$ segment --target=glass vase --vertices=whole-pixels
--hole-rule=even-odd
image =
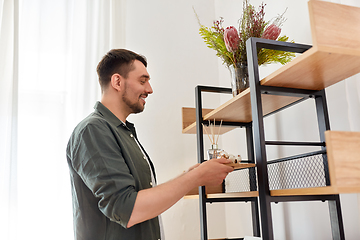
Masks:
[[[249,78],[247,64],[245,63],[237,63],[236,66],[232,65],[229,66],[229,68],[231,76],[231,81],[232,91],[233,97],[234,97],[249,87]]]
[[[218,148],[218,145],[216,144],[212,144],[211,147],[211,149],[208,149],[207,152],[208,156],[208,160],[216,158],[219,156],[220,156],[220,154],[222,150]]]

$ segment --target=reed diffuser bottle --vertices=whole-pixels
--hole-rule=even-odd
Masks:
[[[208,160],[216,158],[220,156],[220,152],[223,150],[219,149],[217,144],[212,144],[211,147],[211,149],[208,149],[207,152],[208,156]]]
[[[209,129],[210,127],[211,137],[210,135],[207,131],[205,127],[204,128],[210,140],[211,144],[211,149],[208,149],[207,152],[208,156],[208,160],[216,158],[220,156],[221,149],[219,149],[218,145],[218,141],[220,133],[221,126],[222,124],[222,119],[219,127],[217,137],[214,131],[215,125],[215,120],[214,118],[214,123],[212,124],[209,119]]]

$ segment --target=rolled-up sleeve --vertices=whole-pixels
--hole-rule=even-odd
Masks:
[[[127,164],[125,161],[117,139],[113,137],[114,132],[108,129],[107,124],[87,124],[78,135],[78,139],[74,139],[73,149],[72,164],[74,169],[94,195],[95,197],[99,199],[98,204],[99,210],[112,221],[120,223],[125,229],[129,220],[136,200],[137,194],[134,177],[131,173]]]

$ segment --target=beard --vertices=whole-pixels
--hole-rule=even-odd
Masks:
[[[141,104],[140,101],[138,101],[134,103],[133,104],[129,98],[128,97],[127,91],[127,87],[125,83],[125,90],[122,96],[122,99],[124,102],[134,114],[141,113],[144,109],[144,105]],[[138,99],[140,99],[141,96],[140,95]]]

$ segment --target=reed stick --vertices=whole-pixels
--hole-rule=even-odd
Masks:
[[[203,125],[205,124],[202,124],[205,131],[207,135],[208,136],[211,143],[214,144],[212,141],[212,138],[211,140],[210,136],[207,131],[205,126]]]
[[[213,144],[218,144],[219,136],[220,136],[220,132],[222,125],[223,120],[221,120],[217,135],[218,136],[215,136],[215,130],[214,132],[215,123],[216,123],[214,118],[214,123],[212,124],[213,123],[209,120],[208,120],[211,136],[210,135],[207,130],[205,126],[203,125],[205,124],[202,124],[203,128],[205,131],[211,143],[211,144],[215,145]],[[215,139],[215,137],[216,138],[216,142]]]
[[[215,144],[218,144],[219,137],[220,133],[220,131],[222,124],[223,120],[221,120],[220,125],[218,130],[218,134]]]
[[[214,135],[214,130],[212,126],[211,127],[211,122],[209,119],[209,125],[211,133],[212,143],[213,144],[215,144]]]
[[[213,123],[214,131],[213,129],[214,135],[213,136],[214,142],[216,145],[215,138],[215,125],[216,127],[215,121],[215,117],[214,119],[214,125]]]

